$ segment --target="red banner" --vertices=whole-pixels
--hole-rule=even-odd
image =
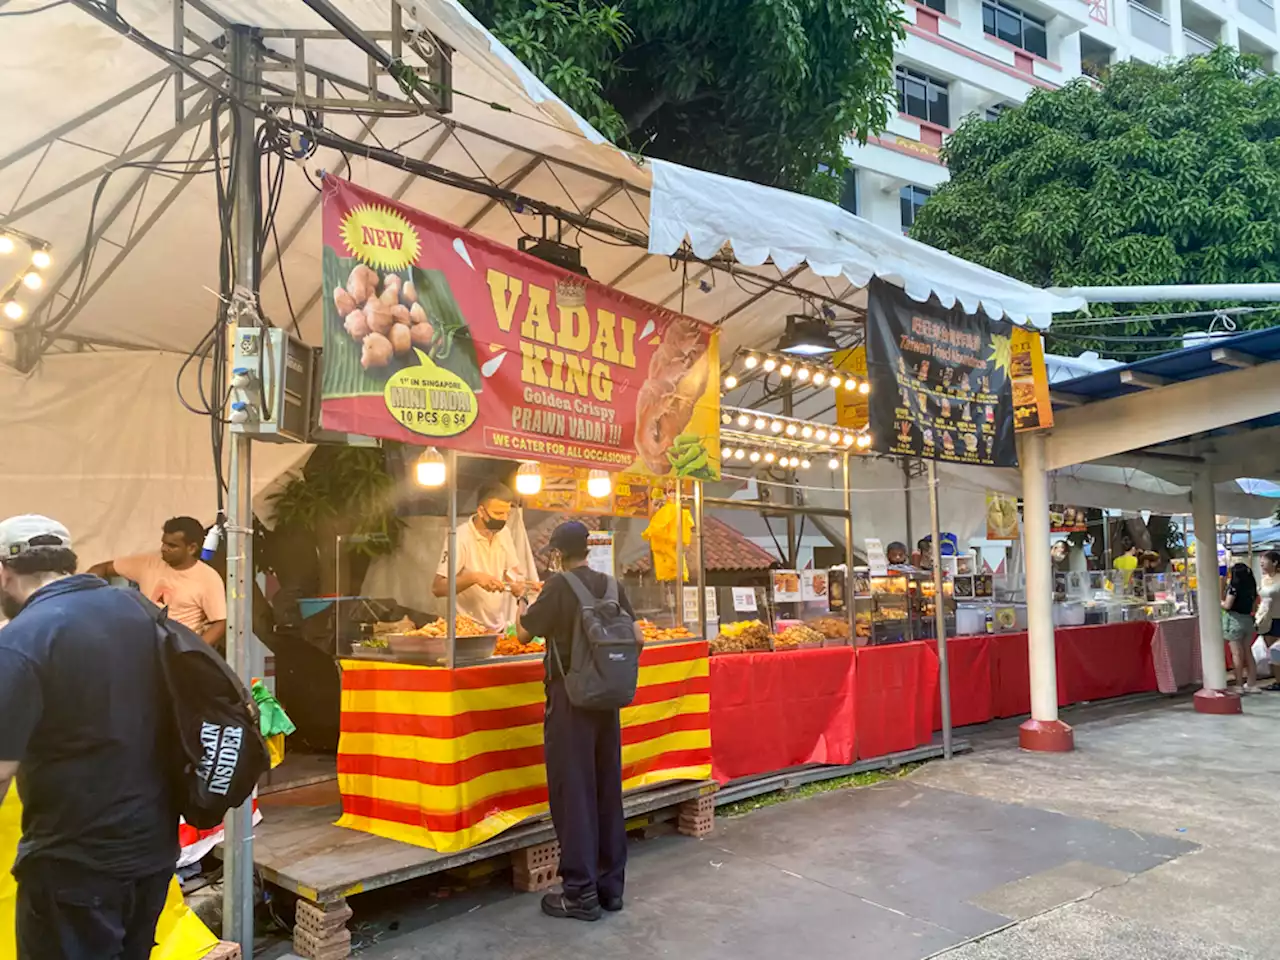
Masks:
[[[324,359],[321,424],[327,429],[418,444],[451,447],[513,459],[546,461],[610,470],[714,479],[720,474],[718,334],[713,327],[630,296],[328,175],[323,200]]]

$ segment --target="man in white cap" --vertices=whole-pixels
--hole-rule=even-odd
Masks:
[[[77,560],[68,531],[60,522],[29,514],[0,521],[0,607],[10,620],[0,635],[0,797],[15,774],[23,804],[22,836],[13,870],[17,883],[16,928],[18,960],[78,960],[92,958],[147,960],[177,858],[177,815],[164,760],[164,743],[170,719],[168,697],[161,672],[155,626],[135,599],[91,574],[76,574]]]

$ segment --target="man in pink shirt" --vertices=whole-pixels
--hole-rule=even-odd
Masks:
[[[226,595],[224,583],[216,571],[199,559],[205,529],[199,521],[191,517],[175,517],[164,524],[159,554],[137,555],[94,565],[88,572],[107,579],[117,576],[137,583],[141,592],[159,606],[168,608],[169,616],[197,633],[212,646],[218,646],[224,640],[226,627]]]

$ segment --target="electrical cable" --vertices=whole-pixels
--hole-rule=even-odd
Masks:
[[[71,0],[54,0],[56,1],[40,7],[30,9],[7,12],[0,11],[0,17],[19,17],[39,14],[63,5],[69,3]]]

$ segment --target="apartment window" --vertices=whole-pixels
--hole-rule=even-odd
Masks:
[[[907,68],[899,66],[896,71],[896,82],[899,110],[909,116],[945,127],[950,127],[948,87],[947,82]]]
[[[900,192],[900,202],[902,229],[904,234],[908,233],[920,210],[931,195],[931,191],[925,188],[914,185],[909,185],[902,188]]]
[[[1047,37],[1044,20],[1029,14],[1001,0],[983,0],[983,28],[985,33],[1042,58],[1048,58]]]
[[[999,103],[985,109],[985,120],[990,121],[996,121],[1011,105],[1004,103]]]
[[[858,185],[856,169],[850,169],[845,172],[842,189],[839,201],[839,206],[847,211],[857,215],[859,211],[858,198]]]
[[[920,4],[941,14],[946,15],[946,0],[918,0]]]

